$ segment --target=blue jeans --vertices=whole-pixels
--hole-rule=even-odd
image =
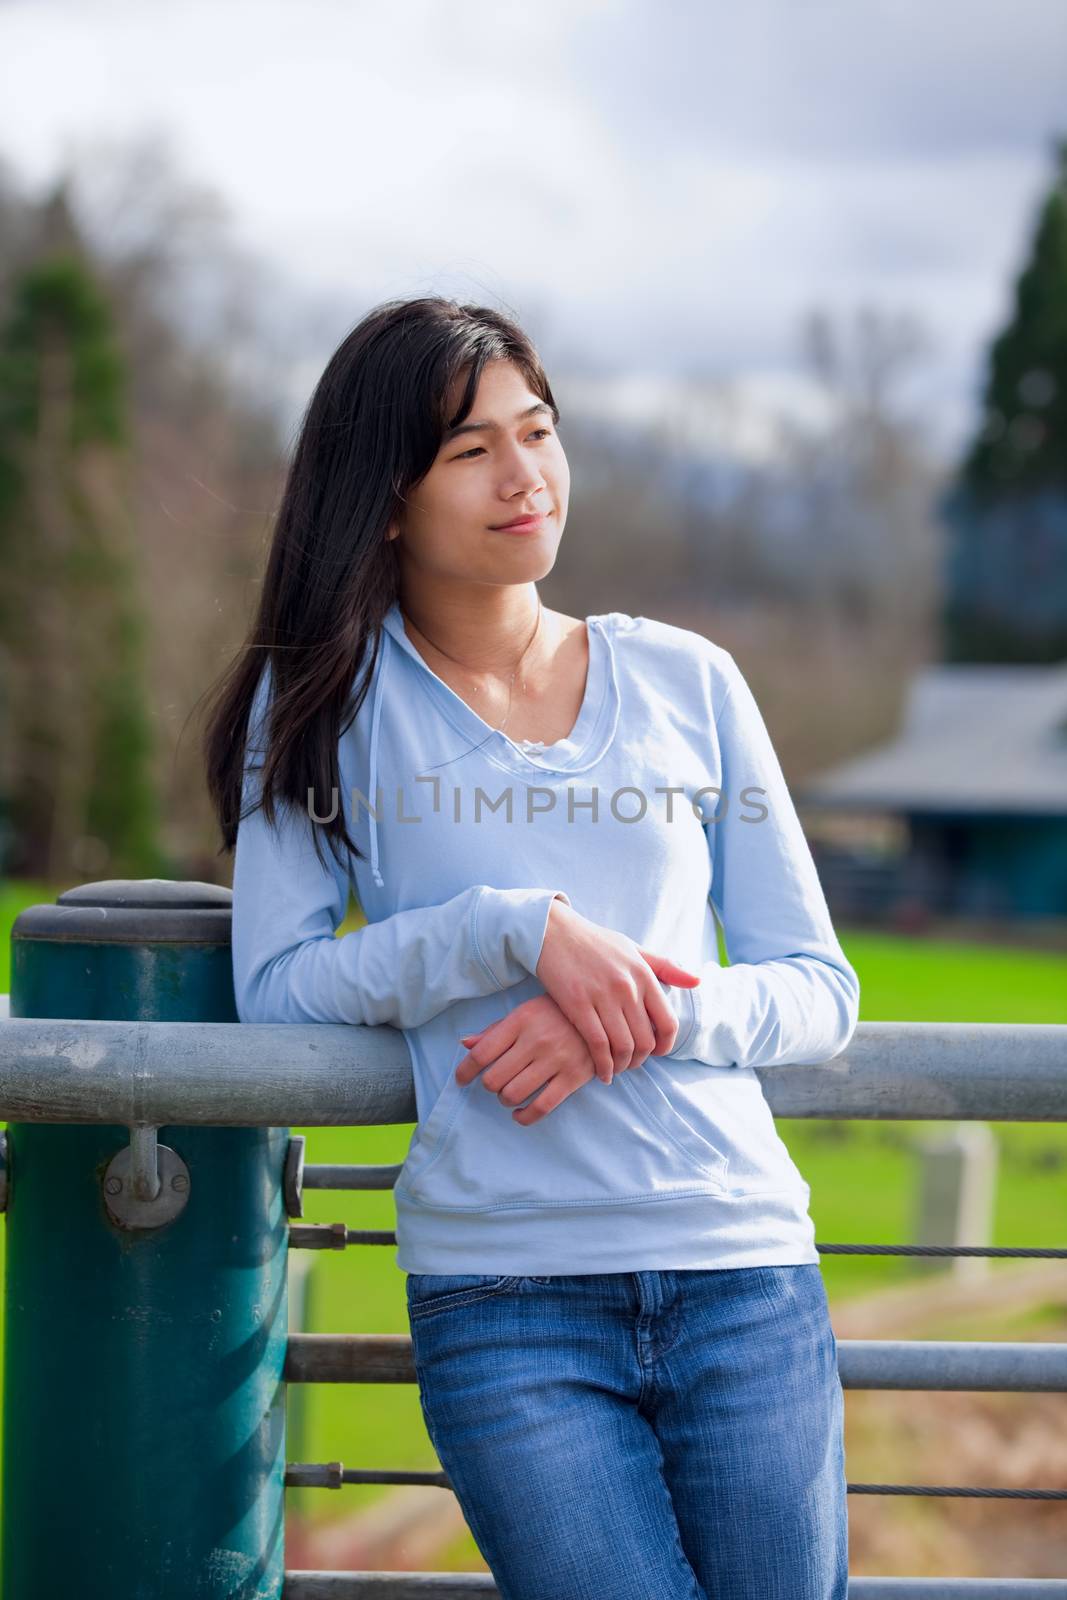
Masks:
[[[847,1600],[848,1548],[842,1393],[824,1283],[818,1263],[737,1269],[644,1271],[556,1277],[408,1274],[408,1308],[421,1408],[432,1443],[503,1600]]]

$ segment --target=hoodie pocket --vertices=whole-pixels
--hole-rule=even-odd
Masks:
[[[675,1107],[666,1089],[660,1084],[657,1058],[649,1056],[640,1068],[630,1069],[619,1075],[612,1086],[622,1085],[635,1103],[639,1115],[659,1128],[664,1137],[670,1141],[686,1161],[700,1168],[725,1187],[729,1168],[729,1156],[688,1122]]]
[[[806,1184],[776,1129],[774,1118],[754,1069],[714,1068],[696,1062],[674,1059],[649,1058],[642,1071],[649,1070],[649,1092],[658,1085],[664,1099],[669,1095],[674,1130],[680,1124],[701,1144],[710,1138],[728,1165],[727,1193],[737,1196],[807,1189]],[[640,1073],[626,1073],[623,1078],[638,1077]]]
[[[465,1097],[478,1080],[463,1086],[458,1084],[455,1074],[459,1063],[467,1053],[466,1047],[461,1045],[455,1053],[449,1066],[445,1082],[426,1117],[418,1126],[411,1142],[403,1169],[405,1175],[419,1165],[428,1164],[439,1154]]]
[[[511,1108],[485,1089],[480,1075],[459,1088],[453,1074],[465,1050],[461,1050],[449,1070],[449,1077],[410,1152],[396,1186],[418,1203],[447,1211],[609,1205],[704,1191],[724,1192],[729,1159],[675,1110],[660,1085],[645,1076],[650,1061],[608,1084],[588,1080],[536,1124],[516,1123]]]

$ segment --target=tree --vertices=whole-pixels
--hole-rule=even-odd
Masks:
[[[134,579],[122,362],[107,305],[77,244],[76,234],[61,189],[44,211],[37,258],[14,278],[0,345],[0,652],[6,693],[3,706],[6,786],[12,838],[10,868],[47,878],[157,875],[168,866],[157,842],[157,802],[150,774],[151,736],[144,695],[140,608]]]
[[[945,654],[951,660],[1052,662],[1067,656],[1067,365],[1067,140],[1056,140],[1056,172],[1037,219],[1027,258],[1015,284],[1011,316],[990,347],[981,421],[942,509],[950,530],[944,624]]]

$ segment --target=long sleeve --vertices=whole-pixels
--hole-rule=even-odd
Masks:
[[[681,1029],[671,1057],[697,1060],[707,1065],[750,1067],[783,1063],[818,1063],[841,1053],[852,1037],[858,1020],[859,982],[836,937],[815,865],[758,705],[732,656],[721,652],[727,679],[715,725],[721,757],[721,795],[704,827],[712,857],[711,903],[723,930],[730,966],[722,967],[714,960],[703,963],[697,989],[671,988],[670,998]]]
[[[238,825],[233,874],[232,955],[236,1008],[241,1022],[322,1022],[417,1027],[457,1000],[494,994],[523,980],[537,969],[553,898],[571,903],[564,891],[541,888],[500,889],[477,884],[441,903],[404,910],[336,938],[336,931],[348,911],[349,875],[326,846],[327,867],[317,858],[307,812],[279,802],[276,810],[277,828],[269,826],[258,805]],[[258,761],[246,760],[242,811],[259,797]]]

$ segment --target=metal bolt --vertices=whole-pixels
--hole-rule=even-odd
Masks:
[[[113,1176],[106,1181],[105,1189],[108,1194],[115,1195],[121,1193],[123,1185],[121,1179]]]
[[[171,1180],[171,1186],[174,1191],[180,1193],[184,1192],[188,1189],[189,1183],[188,1175],[178,1173],[173,1176]]]

